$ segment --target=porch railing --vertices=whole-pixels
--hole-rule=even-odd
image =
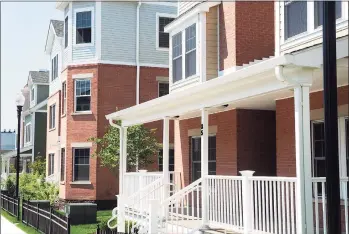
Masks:
[[[136,193],[142,188],[143,188],[152,183],[163,176],[161,172],[148,172],[144,170],[141,171],[137,172],[129,172],[125,174],[124,179],[124,195],[127,197],[131,196]]]

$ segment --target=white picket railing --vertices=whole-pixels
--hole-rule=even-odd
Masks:
[[[327,234],[327,219],[326,214],[327,210],[326,197],[326,177],[316,177],[312,179],[313,187],[314,218],[315,232],[317,234],[322,233]],[[342,224],[342,233],[349,234],[349,230],[348,197],[348,177],[340,178],[340,186],[341,208],[341,216],[345,219],[341,222]]]

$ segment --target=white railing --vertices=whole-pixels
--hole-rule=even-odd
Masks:
[[[208,216],[210,224],[216,226],[223,226],[229,229],[237,231],[241,231],[243,227],[242,208],[242,176],[208,176],[204,178],[208,187]]]
[[[327,219],[326,215],[327,211],[326,196],[326,177],[316,177],[312,178],[313,188],[314,217],[315,233],[317,234],[322,233],[327,234]],[[345,178],[340,178],[340,185],[341,207],[341,217],[345,219],[341,221],[342,226],[341,228],[343,233],[349,234],[348,205],[348,177],[343,177]]]
[[[142,170],[138,172],[131,172],[125,173],[124,178],[124,194],[126,197],[130,197],[141,189],[147,186],[163,176],[162,172],[147,172],[146,170]]]

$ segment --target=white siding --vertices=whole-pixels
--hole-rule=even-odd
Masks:
[[[74,46],[73,44],[72,58],[73,62],[83,61],[90,60],[95,58],[95,41],[93,45],[85,46],[78,45],[80,46]],[[94,15],[96,14],[95,11],[95,2],[73,2],[73,7],[72,22],[73,26],[72,29],[72,38],[76,37],[76,24],[75,15],[74,11],[78,9],[89,7],[93,7],[94,11]],[[96,17],[94,17],[94,22],[92,22],[92,30],[93,36],[96,40],[95,32],[96,33],[95,25],[96,25],[95,21]]]
[[[50,85],[49,92],[49,96],[56,92],[56,91],[60,89],[61,82],[60,81],[60,74],[62,70],[62,64],[63,66],[62,59],[62,47],[61,42],[63,39],[64,38],[59,38],[55,36],[51,53],[49,64],[49,77]],[[52,80],[51,73],[52,73],[51,69],[52,69],[51,63],[52,59],[58,54],[58,78],[56,78],[53,82]]]
[[[184,13],[192,8],[196,5],[200,3],[201,2],[203,1],[180,1],[179,3],[179,7],[178,14],[180,15]]]

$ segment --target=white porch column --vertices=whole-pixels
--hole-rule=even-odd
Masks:
[[[124,157],[123,153],[124,139],[124,129],[125,128],[121,127],[119,129],[119,164],[119,195],[122,194],[123,194],[123,188],[124,170]]]
[[[297,233],[300,234],[314,233],[313,228],[313,214],[312,191],[311,157],[310,122],[310,115],[309,92],[309,86],[296,86],[294,89],[295,120],[295,132],[296,154],[296,163],[297,183],[296,187],[297,223]]]
[[[26,173],[27,163],[25,159],[26,158],[21,158],[22,162],[22,173]]]
[[[201,177],[204,178],[208,175],[208,117],[209,119],[208,111],[205,107],[201,112],[201,122],[202,120],[201,129]],[[208,202],[207,204],[208,190],[206,180],[203,180],[202,185],[202,219],[203,225],[207,224],[208,222]]]
[[[165,199],[169,197],[169,187],[170,189],[169,182],[170,182],[169,179],[169,118],[167,117],[166,116],[163,120],[163,184],[164,182],[163,191],[163,199]]]
[[[127,135],[127,128],[123,127],[120,127],[119,130],[119,136],[120,140],[119,147],[119,186],[118,207],[118,216],[117,223],[118,227],[117,228],[119,232],[125,232],[125,213],[124,206],[125,202],[124,189],[124,178],[126,166],[126,153]]]
[[[123,129],[123,145],[122,149],[123,167],[123,173],[124,175],[127,171],[127,127],[122,127]]]
[[[10,157],[6,162],[7,169],[7,173],[5,174],[9,175],[10,171]]]

